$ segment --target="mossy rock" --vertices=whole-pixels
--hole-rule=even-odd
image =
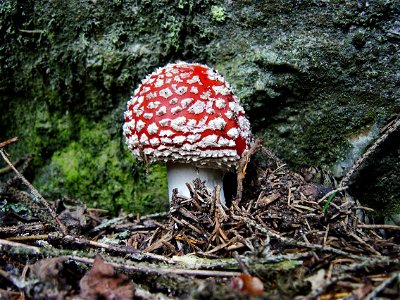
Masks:
[[[219,0],[139,1],[26,1],[22,3],[7,0],[0,3],[0,33],[4,41],[0,45],[0,140],[17,135],[21,141],[8,149],[14,160],[29,153],[34,155],[32,179],[51,198],[65,193],[91,203],[117,211],[121,208],[132,211],[152,211],[166,208],[167,204],[155,204],[147,199],[161,199],[165,189],[165,169],[155,166],[147,176],[143,166],[135,162],[121,140],[122,113],[132,92],[144,77],[155,68],[177,60],[201,62],[217,68],[231,84],[240,98],[252,123],[255,134],[264,137],[265,144],[294,169],[307,165],[318,165],[331,170],[340,165],[344,173],[355,158],[350,153],[363,153],[353,141],[373,127],[378,132],[392,116],[400,112],[400,90],[398,86],[400,63],[399,25],[397,21],[400,10],[396,0],[366,2],[341,0],[317,2],[293,1],[223,1]],[[145,188],[144,177],[152,184],[156,182],[157,189]],[[395,175],[390,185],[400,181]]]

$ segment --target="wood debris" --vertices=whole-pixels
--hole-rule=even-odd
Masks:
[[[302,178],[283,167],[263,170],[258,179],[258,196],[254,199],[239,202],[234,200],[229,208],[221,203],[217,191],[209,191],[199,179],[188,185],[193,197],[189,199],[176,194],[174,195],[171,210],[167,220],[162,226],[148,232],[147,237],[138,246],[142,250],[168,256],[181,255],[192,253],[202,257],[232,257],[232,251],[238,251],[242,253],[259,251],[268,246],[269,251],[268,255],[274,255],[283,251],[282,239],[275,242],[269,240],[267,245],[267,231],[291,240],[290,247],[297,244],[304,248],[303,242],[326,247],[333,247],[349,253],[361,255],[366,252],[379,256],[387,252],[387,248],[400,249],[396,244],[391,242],[381,243],[381,238],[370,234],[367,229],[374,229],[358,219],[355,212],[354,205],[346,195],[343,188],[336,189],[332,186],[330,191],[324,188],[305,182]],[[323,209],[328,199],[327,195],[335,195],[324,213]],[[253,222],[261,226],[264,230],[252,226]],[[377,228],[393,229],[390,225]]]
[[[368,215],[370,209],[360,206],[347,194],[346,187],[335,185],[334,181],[312,181],[310,177],[291,172],[284,163],[260,146],[256,155],[243,163],[238,197],[227,204],[221,203],[219,186],[209,191],[201,180],[187,183],[191,198],[174,193],[170,212],[146,216],[124,215],[111,219],[106,218],[100,210],[90,209],[78,201],[66,198],[56,202],[46,202],[31,185],[26,183],[20,173],[3,184],[0,190],[0,198],[11,204],[23,200],[31,211],[25,215],[1,215],[0,226],[0,285],[8,289],[0,292],[9,297],[25,296],[28,300],[34,290],[44,292],[55,291],[64,297],[76,297],[93,291],[87,287],[94,281],[97,295],[106,295],[109,291],[103,287],[111,282],[124,295],[121,299],[136,297],[143,299],[247,299],[249,295],[272,299],[330,299],[341,298],[390,299],[399,296],[400,268],[398,226],[366,223],[362,217]],[[47,270],[38,273],[33,271],[26,278],[27,261]],[[94,260],[99,253],[106,265],[101,265]],[[39,200],[36,206],[28,205],[31,198]],[[40,274],[49,274],[55,278],[44,280]],[[104,268],[106,276],[99,275]]]

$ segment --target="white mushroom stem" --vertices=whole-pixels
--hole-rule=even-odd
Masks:
[[[221,188],[221,192],[220,196],[221,202],[225,204],[225,199],[223,189],[223,178],[224,172],[218,169],[206,168],[197,167],[190,164],[178,163],[169,163],[167,166],[168,187],[169,199],[171,204],[173,190],[178,188],[178,194],[188,197],[191,197],[190,192],[185,184],[192,182],[194,179],[199,178],[203,181],[205,181],[206,188],[213,192],[216,186],[219,185]]]

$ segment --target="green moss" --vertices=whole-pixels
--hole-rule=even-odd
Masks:
[[[351,139],[355,132],[360,133],[364,129],[380,123],[387,117],[388,112],[378,95],[368,95],[349,92],[345,93],[330,91],[328,93],[320,94],[314,99],[302,102],[298,101],[294,102],[289,98],[279,107],[280,113],[276,115],[264,113],[264,124],[271,124],[268,129],[262,130],[266,145],[272,149],[278,156],[283,157],[294,169],[306,165],[317,165],[329,168],[341,159],[345,158],[349,150]],[[278,101],[285,101],[280,97],[270,100],[275,106]],[[266,104],[259,111],[267,111]],[[379,110],[375,107],[379,105]]]
[[[183,29],[184,24],[182,18],[175,16],[171,15],[173,16],[168,16],[167,20],[162,24],[162,28],[166,31],[166,37],[164,40],[165,45],[168,49],[171,48],[176,51],[179,47],[181,43],[181,33]]]
[[[30,0],[18,2],[6,0],[0,2],[0,113],[0,136],[2,140],[17,135],[21,141],[8,149],[15,160],[29,153],[34,155],[33,173],[51,197],[51,187],[61,195],[61,191],[102,205],[106,198],[113,210],[128,206],[122,200],[130,197],[135,200],[129,209],[146,209],[146,199],[160,196],[148,187],[165,176],[161,167],[152,167],[155,171],[146,176],[141,164],[136,164],[121,142],[122,110],[129,96],[141,80],[154,68],[176,60],[185,60],[205,63],[217,68],[234,88],[244,105],[255,132],[265,137],[265,143],[294,168],[305,164],[330,166],[349,148],[347,139],[352,132],[358,132],[362,127],[374,124],[381,128],[391,114],[398,114],[400,94],[398,87],[398,44],[391,32],[396,31],[395,21],[399,13],[395,0],[369,2],[369,6],[358,7],[357,1],[268,1],[267,6],[263,1],[170,0],[150,1],[58,1]],[[73,178],[82,179],[83,184],[73,183]],[[97,127],[107,130],[99,134]]]
[[[195,4],[194,2],[196,2],[193,0],[179,0],[177,6],[180,9],[184,9],[188,11],[189,12],[191,12]]]
[[[72,183],[77,182],[78,179],[82,179],[82,172],[79,167],[80,167],[79,163],[81,159],[80,146],[76,142],[72,142],[63,152],[56,152],[53,157],[53,161],[57,166],[59,168],[62,175],[61,181],[65,181],[68,186]]]
[[[136,162],[125,147],[121,148],[120,138],[113,139],[105,125],[88,121],[83,118],[78,121],[80,130],[78,140],[72,142],[65,148],[54,153],[48,166],[43,169],[34,183],[42,193],[61,196],[66,194],[79,198],[92,206],[107,209],[113,213],[117,213],[121,209],[128,211],[140,213],[148,213],[166,210],[168,206],[167,193],[166,173],[165,168],[157,165],[151,166],[149,174],[145,174],[142,166]]]
[[[142,213],[147,213],[168,210],[166,171],[164,167],[156,165],[150,167],[150,171],[147,175],[143,164],[136,162],[123,142],[120,127],[120,121],[114,122],[114,115],[109,116],[100,122],[91,121],[84,117],[73,116],[68,113],[62,114],[53,112],[48,105],[42,102],[25,102],[22,98],[19,102],[17,99],[10,103],[10,110],[15,114],[9,114],[4,123],[17,125],[7,132],[12,136],[18,136],[21,141],[10,148],[12,157],[16,159],[30,153],[34,154],[34,167],[38,170],[35,179],[34,184],[40,192],[50,199],[54,199],[66,195],[79,198],[92,206],[105,208],[116,214],[120,210]],[[13,123],[12,119],[17,119],[19,123]]]
[[[10,153],[14,159],[24,157],[27,155],[33,155],[33,168],[45,165],[47,161],[55,150],[66,145],[74,134],[74,125],[70,113],[62,114],[55,112],[50,109],[48,104],[44,102],[28,101],[24,98],[18,98],[16,97],[9,100],[7,109],[8,113],[4,115],[0,116],[0,124],[6,128],[7,136],[2,136],[1,139],[9,138],[16,135],[19,139],[19,142],[10,147]]]
[[[217,22],[224,22],[226,18],[226,11],[224,7],[214,5],[214,6],[211,7],[211,15],[213,20]]]

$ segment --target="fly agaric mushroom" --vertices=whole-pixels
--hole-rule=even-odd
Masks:
[[[198,178],[205,181],[206,187],[212,189],[218,184],[222,189],[223,176],[226,171],[235,167],[240,159],[248,150],[251,138],[250,124],[238,99],[233,93],[231,87],[217,71],[204,65],[192,63],[178,62],[158,69],[143,80],[127,104],[127,109],[124,115],[125,122],[123,126],[123,131],[126,138],[126,143],[134,156],[147,162],[166,162],[170,202],[172,198],[172,189],[177,188],[180,195],[190,196],[185,183]],[[220,201],[225,202],[224,196],[222,192]]]

